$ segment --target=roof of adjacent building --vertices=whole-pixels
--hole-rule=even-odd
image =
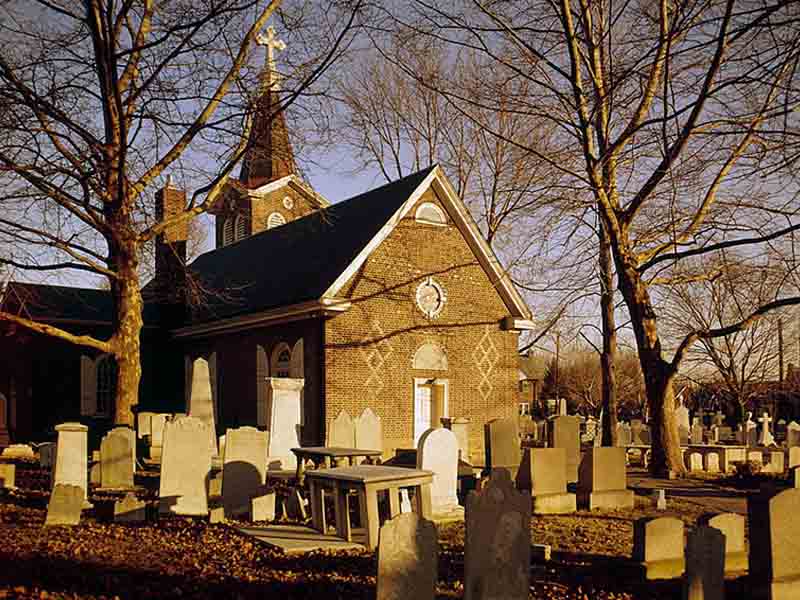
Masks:
[[[291,305],[320,298],[435,167],[431,167],[325,208],[281,226],[253,235],[233,244],[203,254],[190,264],[190,271],[201,285],[205,294],[204,302],[194,309],[192,321],[198,323]]]

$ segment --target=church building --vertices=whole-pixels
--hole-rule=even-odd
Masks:
[[[185,266],[187,230],[184,225],[165,232],[156,242],[156,276],[143,290],[146,300],[142,346],[140,410],[184,412],[193,359],[203,357],[209,360],[218,434],[230,427],[260,424],[266,377],[302,379],[301,438],[303,445],[324,445],[332,422],[343,409],[354,417],[369,407],[382,418],[385,454],[413,446],[435,416],[468,418],[472,459],[482,459],[484,422],[518,413],[518,334],[531,326],[531,313],[439,166],[434,166],[332,205],[298,175],[284,115],[278,111],[273,61],[269,59],[263,77],[259,104],[238,179],[229,185],[215,209],[216,247]],[[110,428],[115,385],[114,361],[88,349],[5,325],[0,343],[0,444],[46,438],[56,423],[81,419],[92,431]],[[107,336],[110,330],[111,298],[104,290],[12,283],[7,286],[0,308],[78,332]],[[184,207],[187,193],[169,184],[156,194],[156,212],[163,215]]]

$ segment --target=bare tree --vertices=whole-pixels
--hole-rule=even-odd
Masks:
[[[248,127],[264,85],[272,86],[273,66],[253,68],[251,56],[261,33],[280,1],[239,0],[107,1],[36,0],[4,3],[0,9],[0,97],[6,110],[1,118],[0,169],[10,181],[0,194],[0,221],[5,239],[14,245],[14,253],[0,262],[16,269],[48,273],[65,270],[107,278],[113,300],[113,334],[105,340],[0,312],[1,319],[115,356],[118,367],[115,423],[130,425],[140,383],[140,337],[143,303],[139,273],[143,248],[170,228],[184,224],[213,206],[248,145]],[[286,73],[276,112],[293,103],[337,56],[355,19],[358,2],[324,9],[309,4],[281,14],[282,21],[298,31],[305,53],[286,63],[301,65],[295,72]],[[168,174],[197,186],[183,210],[157,219],[152,194]]]
[[[562,165],[535,146],[526,146],[531,153],[564,169],[578,191],[591,193],[597,204],[613,257],[618,287],[628,310],[644,375],[653,428],[652,470],[657,474],[684,472],[674,412],[673,382],[688,349],[700,340],[721,337],[746,328],[771,310],[800,302],[779,287],[771,299],[740,319],[720,327],[694,329],[678,342],[671,356],[664,346],[658,320],[658,285],[672,281],[676,265],[686,258],[733,247],[761,248],[800,229],[796,182],[790,168],[797,159],[798,53],[800,42],[796,1],[719,0],[676,3],[668,1],[615,3],[604,0],[583,0],[487,2],[468,0],[447,8],[416,0],[413,11],[387,16],[408,30],[479,51],[491,58],[498,73],[529,82],[531,96],[516,98],[515,112],[550,121],[561,130],[563,145],[580,150],[582,166]],[[467,99],[445,84],[437,87],[456,106],[496,107],[490,81],[484,94]]]

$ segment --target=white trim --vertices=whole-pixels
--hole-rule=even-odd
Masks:
[[[501,328],[505,330],[533,330],[537,328],[535,322],[529,319],[519,319],[512,316],[506,316],[501,323]]]
[[[332,315],[344,312],[351,307],[351,302],[336,298],[324,298],[322,299],[273,309],[253,314],[239,316],[204,324],[190,326],[172,330],[173,338],[190,338],[196,336],[236,331],[253,327],[257,325],[270,324],[278,322],[288,322],[311,317]]]
[[[418,447],[418,442],[424,432],[430,428],[430,423],[421,431],[417,432],[417,405],[416,401],[417,395],[417,388],[422,385],[436,384],[444,386],[444,404],[442,417],[449,417],[449,379],[443,378],[413,377],[412,400],[412,433],[414,440],[414,447]],[[430,392],[430,399],[432,402],[432,389]],[[430,406],[429,408],[428,418],[430,418]]]
[[[317,202],[321,208],[329,207],[332,204],[326,198],[314,190],[305,182],[295,174],[290,174],[279,179],[268,183],[260,187],[246,190],[246,192],[249,197],[258,199],[287,185],[292,185],[305,195]]]
[[[370,255],[394,230],[428,188],[437,175],[438,167],[435,167],[409,197],[366,245],[351,263],[324,293],[322,298],[335,297],[342,288],[361,267]]]
[[[435,202],[424,202],[418,206],[415,212],[415,220],[420,223],[437,226],[447,226],[447,218],[444,212]],[[425,209],[431,209],[439,215],[440,219],[441,220],[433,221],[420,216],[420,212]]]
[[[499,261],[484,238],[465,206],[453,189],[440,167],[437,165],[356,257],[352,262],[324,293],[323,298],[335,297],[356,272],[361,268],[371,253],[388,237],[430,186],[435,185],[434,189],[447,212],[455,225],[464,236],[468,244],[514,318],[526,320],[531,318],[531,312],[524,300],[516,289]]]

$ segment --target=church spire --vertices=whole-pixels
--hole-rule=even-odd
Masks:
[[[266,60],[260,79],[259,94],[256,103],[250,135],[249,146],[244,155],[239,179],[246,187],[253,188],[295,173],[296,169],[284,114],[279,108],[280,100],[278,92],[280,77],[276,68],[275,52],[287,48],[282,40],[277,39],[274,28],[270,26],[265,32],[257,36],[257,43],[266,47]]]

